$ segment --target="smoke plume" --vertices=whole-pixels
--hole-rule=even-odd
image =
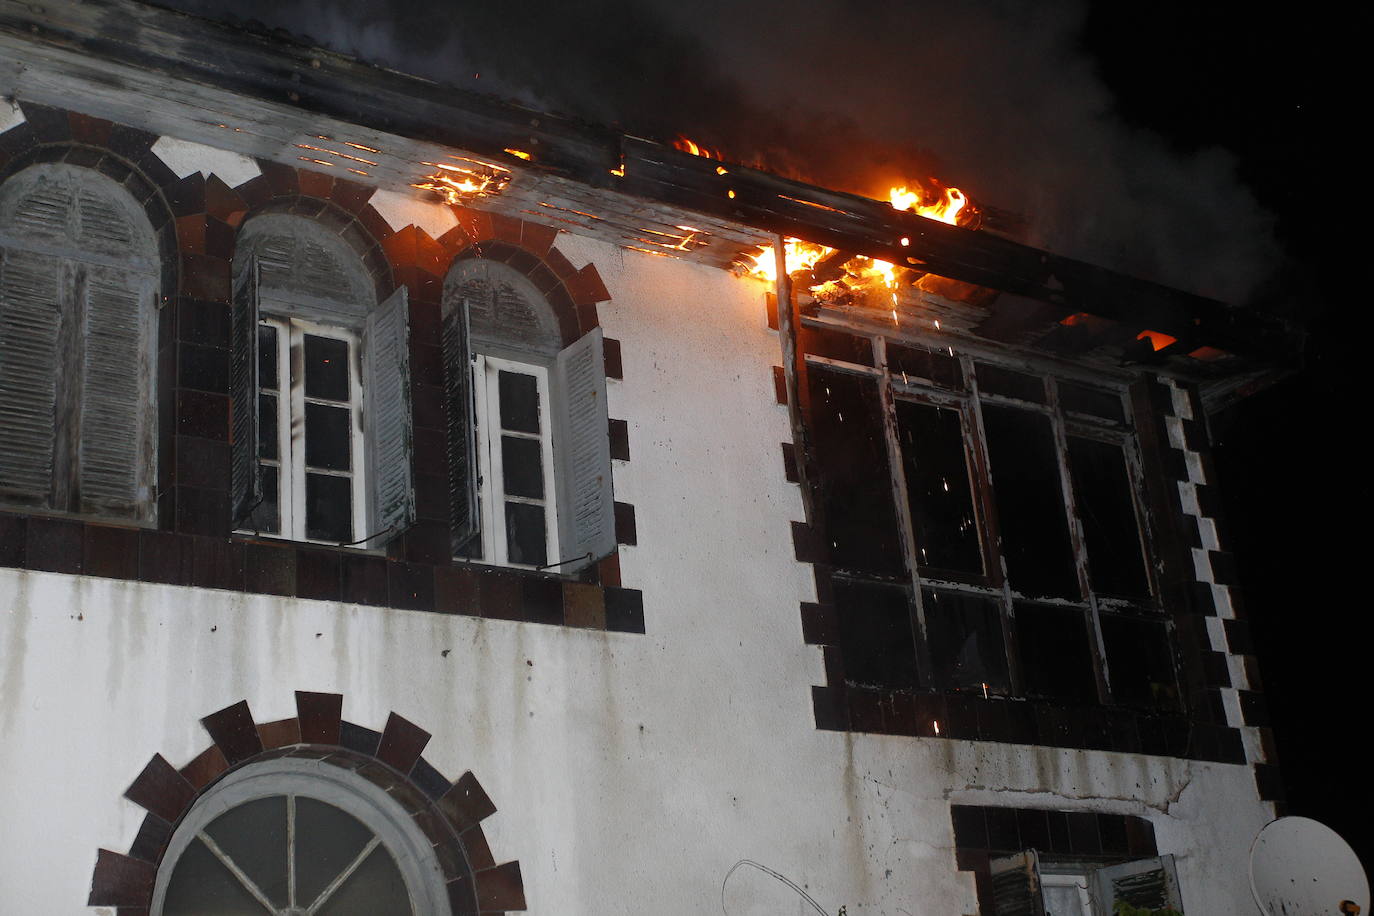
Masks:
[[[165,0],[189,12],[232,21],[258,20],[368,61],[662,140],[683,134],[736,158],[832,187],[885,197],[886,179],[934,177],[968,191],[976,201],[1025,216],[1028,244],[1241,304],[1272,274],[1280,258],[1270,218],[1239,180],[1233,158],[1220,148],[1182,155],[1154,134],[1126,125],[1080,44],[1084,10],[1074,3],[1024,4],[1006,1],[800,4],[778,0],[695,0],[691,3],[534,0],[511,5],[362,0]]]

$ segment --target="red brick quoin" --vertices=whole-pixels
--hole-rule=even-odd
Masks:
[[[432,844],[448,885],[451,912],[457,916],[524,911],[526,906],[519,862],[496,864],[480,824],[497,809],[470,771],[451,782],[420,756],[431,734],[392,712],[381,733],[341,719],[342,695],[297,691],[297,717],[256,724],[245,700],[210,714],[200,720],[214,743],[179,769],[156,753],[124,795],[148,812],[127,855],[100,848],[87,905],[115,907],[118,916],[144,916],[149,910],[158,868],[175,829],[199,796],[226,774],[248,764],[283,757],[303,758],[350,770],[382,788],[407,811]]]

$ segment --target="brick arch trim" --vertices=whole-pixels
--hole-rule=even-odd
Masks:
[[[496,865],[480,823],[497,810],[471,771],[451,782],[421,756],[431,734],[392,712],[381,733],[342,719],[342,695],[297,691],[295,718],[257,723],[244,700],[204,717],[201,721],[213,743],[179,770],[156,753],[123,795],[148,812],[127,854],[99,849],[87,906],[114,906],[119,915],[147,914],[159,867],[174,830],[199,797],[226,774],[248,764],[285,757],[311,760],[352,771],[385,790],[411,817],[432,844],[447,883],[452,914],[497,914],[526,909],[520,866],[517,860]]]
[[[451,208],[458,225],[436,239],[414,224],[397,231],[384,245],[399,281],[409,283],[413,299],[417,295],[437,306],[441,300],[443,280],[455,260],[469,258],[485,258],[502,262],[526,277],[548,301],[557,318],[564,347],[600,325],[596,305],[612,298],[593,263],[577,269],[555,245],[559,230],[541,224],[489,212],[455,206]]]

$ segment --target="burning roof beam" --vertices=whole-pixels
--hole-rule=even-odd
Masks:
[[[38,42],[68,80],[85,80],[89,98],[112,98],[129,78],[174,102],[192,86],[203,110],[255,99],[264,110],[285,106],[413,145],[437,145],[495,162],[518,163],[537,184],[537,176],[574,183],[635,206],[634,200],[679,208],[766,234],[790,236],[1043,302],[1067,313],[1085,312],[1178,338],[1180,353],[1207,346],[1279,363],[1293,362],[1299,348],[1296,336],[1282,322],[981,232],[972,232],[894,209],[889,203],[806,185],[740,165],[727,165],[605,128],[536,111],[364,63],[274,35],[267,36],[128,0],[92,0],[79,4],[32,5],[13,0],[0,0],[0,55],[22,62]],[[42,93],[34,67],[6,70],[0,90],[29,98]],[[526,197],[510,205],[528,207],[537,202]],[[515,156],[510,150],[530,152],[529,162]]]

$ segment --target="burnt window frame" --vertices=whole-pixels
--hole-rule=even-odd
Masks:
[[[1028,691],[1017,627],[1017,602],[1075,610],[1082,615],[1095,696],[1080,701],[1103,706],[1128,706],[1155,713],[1183,713],[1174,624],[1160,600],[1157,562],[1145,492],[1144,470],[1127,382],[1058,366],[1035,365],[990,352],[961,352],[907,333],[861,328],[843,319],[823,314],[803,317],[798,331],[807,375],[818,369],[876,381],[899,548],[906,573],[904,581],[833,565],[831,572],[835,582],[905,587],[911,621],[916,690],[956,693],[980,689],[936,682],[925,590],[972,596],[996,603],[1008,686],[981,685],[983,695],[1064,701],[1064,697]],[[996,470],[990,459],[984,405],[1030,411],[1049,420],[1078,590],[1075,598],[1049,598],[1019,592],[1006,572],[996,501]],[[958,411],[961,422],[971,497],[983,570],[980,575],[943,570],[932,576],[933,567],[919,560],[895,406],[903,401]],[[1084,526],[1072,475],[1069,447],[1070,437],[1102,442],[1121,449],[1139,541],[1145,595],[1115,595],[1093,588]],[[1162,628],[1172,674],[1163,702],[1131,703],[1120,688],[1114,695],[1103,629],[1103,618],[1144,621]],[[925,351],[958,364],[958,378],[926,378],[890,368],[888,345]],[[1039,381],[1039,401],[979,390],[979,366],[1015,372]],[[1065,384],[1115,397],[1120,406],[1120,421],[1069,409],[1061,405],[1060,387]],[[821,330],[827,340],[814,348],[836,352],[835,333],[851,338],[839,350],[850,349],[858,362],[809,352],[807,337]],[[891,684],[870,684],[853,676],[851,663],[844,679],[849,686],[904,690]],[[814,418],[804,421],[814,430]]]

